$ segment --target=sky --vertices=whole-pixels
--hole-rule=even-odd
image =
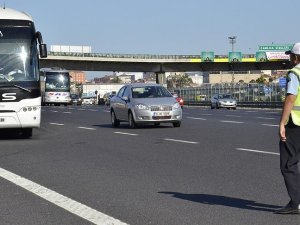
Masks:
[[[244,54],[255,53],[259,45],[280,44],[292,44],[300,41],[300,17],[299,13],[300,5],[300,0],[253,0],[249,1],[243,0],[211,0],[207,1],[199,0],[82,0],[0,0],[0,5],[6,3],[6,7],[23,11],[31,15],[35,22],[36,29],[42,33],[44,41],[48,46],[49,51],[51,45],[60,45],[91,46],[93,53],[147,54],[194,55],[201,55],[201,51],[212,51],[217,55],[227,54],[232,49],[228,37],[233,36],[237,37],[234,47],[235,51],[240,51]]]

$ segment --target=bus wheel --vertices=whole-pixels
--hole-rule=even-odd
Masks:
[[[25,138],[31,138],[32,136],[32,128],[23,128],[22,131],[22,137]]]

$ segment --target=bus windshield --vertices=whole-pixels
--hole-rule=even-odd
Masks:
[[[0,83],[7,82],[32,81],[39,81],[38,64],[38,55],[36,46],[36,42],[34,34],[33,29],[29,27],[2,27],[0,24]]]
[[[46,79],[46,85],[45,87],[46,91],[70,91],[70,84],[69,73],[65,73],[47,72]]]

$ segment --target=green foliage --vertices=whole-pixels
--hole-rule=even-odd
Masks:
[[[179,88],[190,87],[193,82],[191,78],[186,74],[176,74],[174,75],[170,75],[172,76],[168,77],[167,83],[167,87],[172,89],[173,88]]]

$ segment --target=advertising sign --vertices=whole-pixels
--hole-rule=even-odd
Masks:
[[[267,57],[265,52],[263,51],[258,51],[260,52],[256,52],[256,62],[263,62],[267,61]]]
[[[242,53],[240,52],[229,52],[229,62],[242,62]]]
[[[285,52],[266,52],[267,59],[270,60],[288,60],[290,59],[289,55],[286,55]]]
[[[201,61],[204,62],[213,62],[214,60],[214,52],[202,52],[201,55]]]

